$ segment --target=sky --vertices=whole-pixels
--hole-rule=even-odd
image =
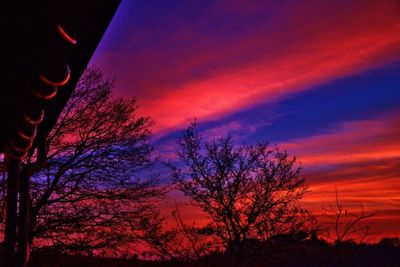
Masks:
[[[255,0],[251,1],[231,0],[227,1],[123,0],[91,62],[101,68],[107,76],[116,78],[115,95],[137,97],[141,115],[150,116],[156,123],[153,129],[156,152],[164,159],[175,159],[175,141],[196,116],[201,134],[212,137],[232,134],[237,142],[254,143],[267,140],[296,156],[301,163],[311,191],[303,200],[304,205],[316,213],[321,213],[322,208],[334,203],[336,187],[342,202],[347,208],[358,210],[361,203],[369,211],[380,210],[373,219],[376,232],[383,236],[400,235],[400,164],[400,2],[396,0],[343,0],[325,1],[313,0],[281,1]],[[186,219],[200,218],[197,211],[185,207]],[[182,196],[175,196],[182,201]]]

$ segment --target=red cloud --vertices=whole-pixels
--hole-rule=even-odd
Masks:
[[[151,42],[155,37],[151,32],[134,34],[127,46],[117,51],[100,51],[97,60],[108,73],[116,73],[119,85],[117,89],[120,93],[137,95],[140,101],[142,113],[151,116],[157,122],[156,133],[160,133],[185,126],[195,116],[203,121],[226,115],[241,109],[260,103],[275,101],[290,94],[310,89],[317,85],[370,69],[400,58],[400,23],[399,10],[396,1],[365,1],[362,5],[352,4],[344,6],[318,1],[311,1],[307,6],[303,3],[277,6],[273,6],[275,13],[270,14],[265,7],[237,9],[241,1],[222,9],[221,3],[200,21],[189,24],[180,21],[162,39]],[[209,28],[206,35],[204,28],[220,14],[235,14],[245,24],[240,26],[240,32],[235,31],[229,23],[221,23]],[[264,11],[266,18],[256,25],[245,25],[252,17],[261,16]],[[146,43],[135,51],[135,44]]]
[[[157,123],[155,131],[158,136],[171,130],[185,126],[195,117],[202,121],[218,118],[257,104],[277,101],[291,94],[311,89],[315,86],[381,66],[400,59],[400,7],[397,0],[379,1],[374,0],[356,1],[314,1],[281,4],[271,1],[270,6],[249,6],[240,1],[221,3],[204,13],[200,20],[188,23],[175,14],[168,17],[177,21],[172,28],[166,28],[161,39],[150,28],[133,32],[123,40],[115,51],[100,49],[95,59],[106,73],[117,77],[117,94],[135,94],[140,101],[142,114],[151,116]],[[313,211],[320,211],[322,204],[334,203],[334,185],[338,188],[344,203],[355,207],[360,201],[367,205],[369,210],[380,209],[381,213],[375,219],[381,228],[385,227],[393,233],[400,233],[399,228],[392,223],[400,220],[399,208],[400,176],[400,120],[397,112],[379,120],[357,121],[341,125],[331,133],[293,141],[282,146],[297,156],[305,165],[305,174],[309,179],[312,191],[304,201]],[[220,15],[229,15],[242,23],[240,24],[214,22]],[[204,217],[194,210],[184,211],[189,221]],[[256,16],[261,16],[264,20],[250,23]],[[163,20],[156,25],[163,26]]]
[[[367,212],[379,210],[379,214],[373,219],[375,223],[374,230],[380,232],[378,238],[390,234],[400,234],[400,229],[394,222],[400,220],[400,168],[400,112],[395,112],[373,120],[357,121],[346,123],[330,133],[306,138],[281,145],[283,148],[287,148],[291,154],[295,154],[303,162],[305,175],[308,179],[311,191],[304,200],[304,204],[316,213],[321,212],[321,206],[327,206],[334,203],[335,197],[335,187],[339,190],[341,202],[350,210],[359,210],[360,204],[364,205]]]
[[[304,166],[304,175],[309,183],[311,192],[303,199],[303,204],[317,215],[323,213],[322,207],[335,204],[335,188],[338,189],[341,202],[348,210],[359,211],[361,203],[367,212],[379,211],[378,215],[373,218],[373,232],[380,233],[372,238],[376,241],[383,236],[394,235],[400,235],[400,229],[396,222],[400,221],[400,125],[400,112],[394,112],[373,120],[368,120],[348,122],[337,126],[337,129],[329,133],[309,137],[279,145],[283,149],[288,149],[289,153],[297,156]],[[207,217],[199,210],[184,206],[181,211],[186,222],[196,221],[200,224],[207,223]],[[172,203],[165,203],[164,211],[170,212],[173,208]],[[172,197],[182,202],[186,200],[180,193]]]

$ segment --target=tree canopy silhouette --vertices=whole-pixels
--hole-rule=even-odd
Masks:
[[[87,70],[67,104],[56,125],[47,138],[41,149],[29,156],[26,162],[22,164],[22,175],[31,177],[30,212],[30,242],[37,246],[50,246],[69,253],[89,253],[102,250],[111,250],[114,255],[118,249],[140,237],[148,225],[159,220],[154,201],[164,193],[156,176],[141,177],[142,171],[150,168],[154,162],[151,158],[152,147],[149,142],[152,122],[149,118],[136,116],[137,107],[135,98],[117,98],[112,96],[113,81],[104,79],[102,72],[92,67]]]
[[[296,164],[296,159],[281,151],[277,147],[271,148],[264,142],[253,145],[235,145],[233,138],[230,136],[204,141],[195,128],[197,123],[193,123],[184,133],[183,139],[179,140],[177,153],[181,162],[175,165],[168,162],[174,182],[180,191],[190,198],[192,204],[200,208],[211,217],[218,236],[225,242],[226,246],[233,246],[237,248],[237,253],[240,258],[241,247],[246,240],[252,239],[265,240],[275,234],[296,231],[301,224],[299,215],[304,214],[305,210],[301,209],[297,202],[307,191],[304,178],[300,175],[301,167]]]

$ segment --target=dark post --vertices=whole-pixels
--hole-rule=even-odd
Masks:
[[[4,267],[15,267],[16,261],[16,255],[15,248],[16,244],[17,226],[17,202],[18,186],[18,182],[20,174],[20,160],[8,159],[8,170],[7,193],[6,220],[5,228],[4,249]]]
[[[29,197],[30,179],[31,174],[30,171],[30,163],[24,166],[21,172],[20,178],[19,189],[19,203],[18,238],[17,265],[19,267],[26,267],[28,263],[30,254],[30,238],[29,231],[30,223],[29,225],[30,217],[30,195]]]

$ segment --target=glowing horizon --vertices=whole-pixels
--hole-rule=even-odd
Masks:
[[[195,116],[200,123],[200,129],[204,136],[216,136],[230,133],[240,142],[254,143],[260,140],[268,140],[295,155],[304,167],[304,173],[312,191],[304,200],[305,205],[316,212],[334,200],[334,188],[338,187],[344,205],[355,207],[362,203],[370,210],[381,210],[375,219],[378,229],[388,229],[388,235],[400,235],[400,228],[395,222],[400,220],[400,116],[398,77],[400,66],[400,7],[397,0],[379,1],[367,0],[360,3],[344,1],[329,1],[306,0],[293,3],[257,2],[250,5],[245,1],[223,1],[182,4],[178,2],[159,3],[132,1],[123,2],[92,62],[100,67],[106,75],[116,77],[115,95],[137,96],[141,115],[150,116],[156,123],[153,129],[157,153],[164,158],[174,158],[174,141]],[[188,220],[197,216],[194,211],[186,210]]]

